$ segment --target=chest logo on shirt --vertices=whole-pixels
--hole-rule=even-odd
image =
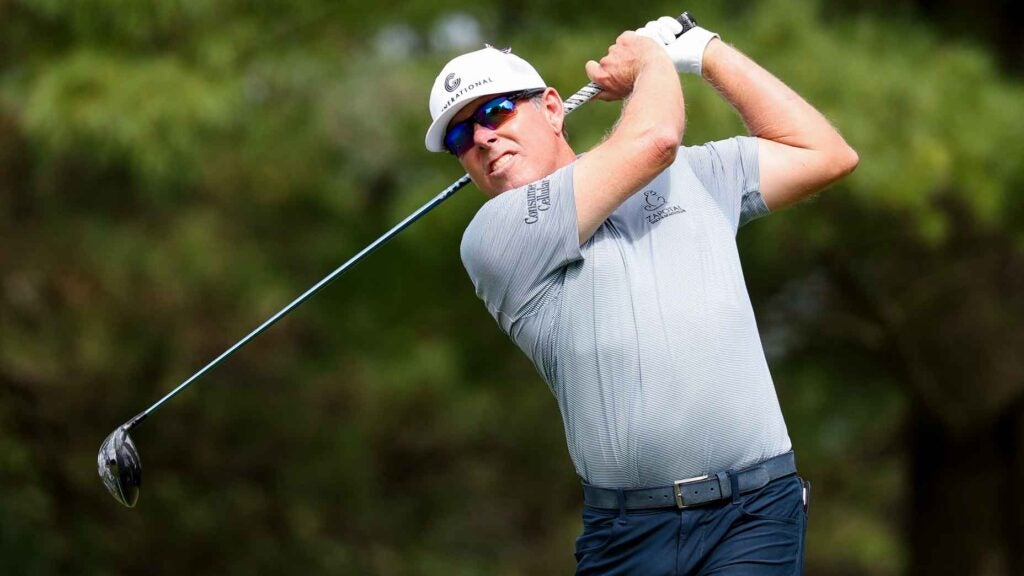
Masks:
[[[653,190],[644,191],[645,204],[644,209],[648,211],[654,211],[665,205],[667,202],[664,197]]]
[[[680,214],[686,211],[677,205],[666,207],[667,200],[655,190],[649,190],[644,192],[644,210],[650,213],[644,218],[651,224],[656,223],[663,219],[676,214]]]
[[[533,224],[539,221],[540,212],[546,211],[550,209],[550,181],[546,179],[537,184],[530,184],[527,188],[526,194],[527,216],[523,221],[527,224]]]

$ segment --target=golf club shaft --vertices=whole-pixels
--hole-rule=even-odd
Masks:
[[[276,313],[247,335],[148,408],[130,420],[127,426],[129,431],[139,424],[152,412],[194,381],[223,361],[305,301],[314,295],[339,276],[403,230],[470,182],[469,175],[464,175],[431,200],[411,214],[376,240],[367,246],[298,297]]]
[[[123,425],[127,431],[136,427],[150,414],[193,382],[228,358],[235,352],[326,286],[350,268],[430,211],[452,196],[470,182],[470,178],[467,173],[457,180],[432,199],[418,209],[291,302],[159,400]],[[569,98],[564,101],[563,108],[566,116],[599,94],[603,88],[592,82],[581,88]],[[684,12],[678,19],[682,26],[681,35],[697,24],[688,13]]]

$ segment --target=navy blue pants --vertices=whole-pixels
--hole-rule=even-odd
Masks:
[[[802,575],[803,547],[806,521],[801,480],[795,475],[775,480],[761,489],[737,496],[723,502],[685,510],[670,508],[641,511],[631,511],[583,507],[583,532],[576,542],[577,575],[628,576],[751,576]]]

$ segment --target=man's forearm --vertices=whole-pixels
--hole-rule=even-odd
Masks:
[[[745,55],[716,38],[708,44],[703,58],[703,75],[739,113],[751,134],[769,142],[761,146],[762,192],[769,207],[773,209],[790,204],[826,186],[852,171],[859,161],[856,153],[822,114],[780,80]]]
[[[730,103],[740,114],[752,135],[796,147],[811,148],[838,135],[822,114],[776,77],[736,49],[716,38],[709,43],[704,54],[703,75]]]

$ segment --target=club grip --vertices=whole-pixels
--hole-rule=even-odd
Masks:
[[[678,18],[677,16],[677,21],[682,25],[682,29],[680,33],[676,35],[677,39],[679,37],[691,29],[697,26],[697,22],[688,11],[684,11]]]

